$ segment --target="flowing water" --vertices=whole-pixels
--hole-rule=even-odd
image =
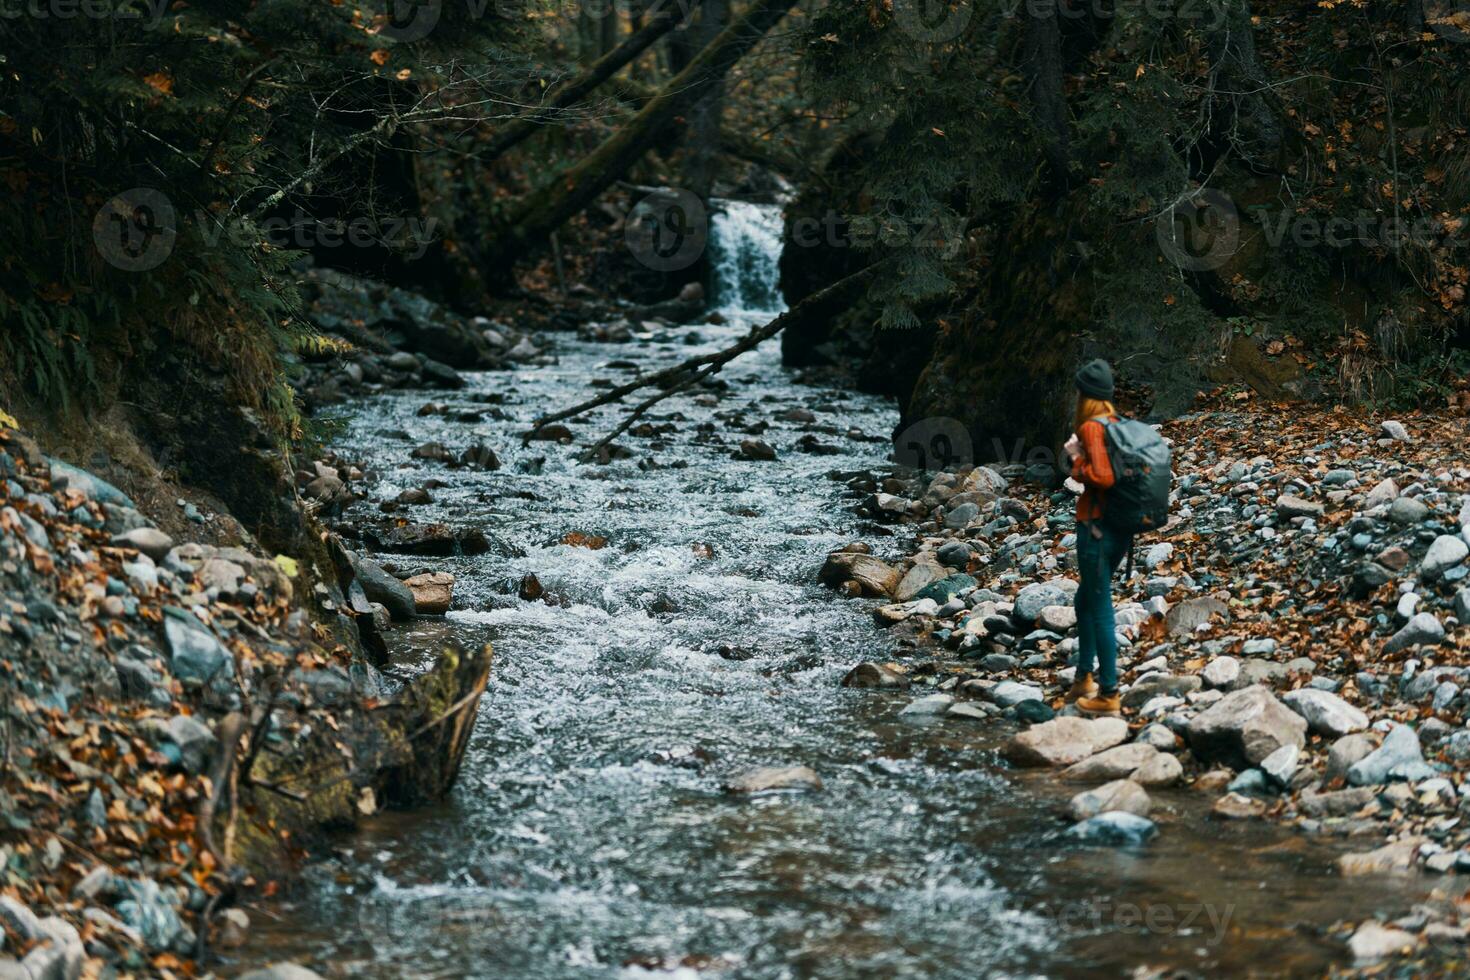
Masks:
[[[1402,886],[1346,889],[1330,872],[1331,850],[1275,830],[1210,824],[1188,791],[1156,793],[1161,835],[1144,850],[1088,849],[1065,842],[1057,807],[1070,791],[1045,775],[1010,772],[994,753],[1007,729],[960,722],[901,723],[895,715],[910,696],[843,690],[837,682],[854,663],[895,653],[865,608],[813,584],[824,553],[866,533],[832,471],[884,470],[894,407],[873,397],[795,384],[772,341],[728,366],[721,388],[664,402],[648,419],[660,432],[623,438],[636,457],[604,466],[578,464],[571,449],[514,438],[537,413],[583,399],[592,388],[729,343],[780,303],[774,286],[779,217],[772,208],[734,204],[714,221],[716,284],[729,323],[680,327],[621,346],[556,337],[557,365],[476,376],[451,402],[506,415],[472,424],[416,415],[423,393],[386,394],[361,404],[339,447],[380,471],[379,499],[432,477],[445,482],[415,517],[482,526],[501,546],[484,557],[434,560],[457,576],[455,613],[404,629],[404,649],[426,649],[448,636],[496,645],[495,669],[455,792],[437,808],[373,817],[288,898],[257,912],[252,957],[300,959],[328,974],[374,977],[943,977],[1124,974],[1140,963],[1200,972],[1318,972],[1339,954],[1323,927],[1407,902]],[[821,792],[743,800],[722,793],[722,777],[747,764],[810,765],[825,781]],[[506,464],[490,474],[409,460],[413,445],[433,438],[457,449],[483,439]],[[763,421],[778,462],[739,461],[731,450]],[[609,409],[573,426],[583,446],[618,422]],[[556,602],[520,600],[516,583],[533,573]],[[571,531],[607,537],[602,549],[558,543]],[[800,452],[797,440],[812,433],[832,454]],[[817,423],[777,420],[789,408],[811,409]]]

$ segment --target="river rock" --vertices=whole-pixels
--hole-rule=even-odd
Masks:
[[[176,715],[169,720],[167,724],[170,740],[180,747],[184,767],[192,774],[199,774],[205,770],[218,744],[218,740],[210,728],[195,717],[187,715]]]
[[[1419,849],[1426,839],[1416,836],[1389,843],[1372,851],[1345,854],[1338,857],[1339,872],[1344,876],[1350,876],[1409,873],[1415,869],[1415,859]]]
[[[960,573],[942,578],[929,584],[919,591],[914,598],[919,599],[931,599],[942,605],[948,602],[960,593],[975,587],[977,583],[973,577],[967,574]]]
[[[1459,590],[1456,594],[1454,601],[1454,609],[1456,617],[1462,625],[1470,624],[1470,586]]]
[[[410,587],[388,572],[374,560],[364,556],[350,555],[349,559],[357,582],[362,585],[364,593],[370,601],[379,603],[384,606],[395,620],[410,620],[416,614],[417,608],[415,593]]]
[[[1146,744],[1135,741],[1110,748],[1068,767],[1062,771],[1061,777],[1068,781],[1101,783],[1131,777],[1133,773],[1159,755],[1158,750]]]
[[[1183,766],[1177,757],[1166,752],[1159,752],[1153,758],[1146,762],[1131,774],[1130,778],[1144,787],[1150,788],[1171,786],[1177,784],[1183,776]]]
[[[1389,520],[1396,524],[1403,525],[1409,525],[1421,523],[1428,517],[1429,509],[1425,503],[1414,497],[1400,496],[1394,500],[1390,506],[1388,513]]]
[[[1200,689],[1202,685],[1201,678],[1196,675],[1174,675],[1162,673],[1153,673],[1142,678],[1131,686],[1122,696],[1121,703],[1124,708],[1140,707],[1159,696],[1177,697],[1181,698]]]
[[[857,665],[845,675],[841,683],[842,687],[865,689],[906,689],[911,685],[907,675],[882,664],[865,662]]]
[[[1296,771],[1300,757],[1301,749],[1293,743],[1286,743],[1273,752],[1260,762],[1259,769],[1273,783],[1280,789],[1290,789],[1292,778]]]
[[[1392,478],[1385,478],[1372,488],[1366,496],[1364,502],[1364,508],[1370,510],[1376,507],[1389,504],[1399,496],[1399,487]]]
[[[1276,511],[1278,515],[1287,520],[1298,517],[1321,518],[1325,512],[1325,508],[1323,504],[1307,500],[1301,497],[1289,494],[1283,494],[1276,502]]]
[[[444,557],[457,554],[472,555],[487,552],[490,546],[483,533],[474,529],[452,529],[443,523],[421,524],[411,523],[364,531],[364,536],[381,551]]]
[[[932,616],[938,612],[938,604],[931,599],[921,599],[910,602],[894,603],[878,607],[874,612],[875,619],[882,625],[892,625],[903,621],[915,615]]]
[[[1178,736],[1164,724],[1155,723],[1147,726],[1138,733],[1135,740],[1143,744],[1147,744],[1163,752],[1171,752],[1177,748],[1179,744]]]
[[[76,490],[100,504],[110,503],[115,505],[136,509],[136,504],[125,494],[115,486],[87,471],[52,457],[47,457],[53,490]]]
[[[828,556],[818,576],[821,583],[835,587],[849,581],[857,581],[862,588],[864,594],[872,596],[892,596],[897,588],[902,577],[900,570],[871,555],[848,552],[834,552]]]
[[[280,962],[239,975],[238,980],[325,980],[318,973],[290,962]]]
[[[899,715],[912,716],[938,716],[946,713],[955,701],[953,696],[942,693],[936,693],[915,700],[901,710]]]
[[[1013,613],[1014,618],[1026,624],[1036,623],[1044,607],[1056,605],[1065,605],[1071,603],[1078,584],[1068,579],[1054,579],[1046,582],[1033,583],[1023,588],[1016,596]]]
[[[1305,719],[1310,731],[1328,738],[1336,738],[1366,729],[1370,723],[1367,715],[1335,694],[1322,690],[1308,687],[1290,691],[1281,698],[1286,705]]]
[[[1043,693],[1040,688],[1013,681],[1006,680],[998,683],[987,694],[988,699],[1003,707],[1011,707],[1025,701],[1032,700],[1041,700]]]
[[[1049,721],[1056,717],[1056,712],[1045,701],[1038,699],[1026,699],[1016,703],[1013,707],[1017,721],[1027,724],[1037,724]]]
[[[1238,792],[1229,792],[1216,800],[1212,807],[1212,814],[1223,819],[1254,819],[1263,816],[1266,810],[1266,802],[1246,796]]]
[[[1426,581],[1434,581],[1450,569],[1464,561],[1470,554],[1470,544],[1458,536],[1440,535],[1433,541],[1420,564],[1420,575]]]
[[[762,440],[750,438],[741,440],[737,456],[739,458],[752,461],[773,461],[777,459],[777,453],[774,447]]]
[[[751,795],[782,791],[815,791],[823,788],[822,781],[815,771],[805,766],[761,767],[745,770],[731,777],[725,784],[726,793]]]
[[[1355,963],[1361,965],[1371,964],[1392,956],[1410,952],[1418,946],[1420,940],[1415,935],[1400,929],[1387,927],[1376,921],[1368,921],[1359,926],[1347,943]]]
[[[162,560],[174,546],[174,541],[168,534],[152,526],[133,529],[114,536],[111,542],[114,546],[134,549],[146,555],[155,562]]]
[[[423,615],[443,615],[449,610],[452,600],[452,593],[455,577],[450,573],[442,571],[434,571],[413,576],[404,581],[403,585],[410,590],[416,612]]]
[[[906,602],[915,598],[930,585],[945,579],[948,575],[947,570],[932,558],[926,556],[919,559],[902,577],[892,595],[900,602]]]
[[[1103,812],[1068,829],[1068,836],[1078,839],[1086,843],[1113,846],[1134,846],[1144,844],[1157,833],[1157,826],[1148,818],[1122,811]]]
[[[1189,721],[1184,733],[1194,753],[1204,762],[1222,762],[1238,770],[1258,764],[1283,745],[1292,744],[1299,748],[1305,744],[1306,721],[1281,703],[1263,686],[1251,686],[1228,694]]]
[[[1214,688],[1228,688],[1235,682],[1240,673],[1240,662],[1235,657],[1225,655],[1214,658],[1207,664],[1201,674],[1205,684]]]
[[[1436,645],[1446,637],[1444,627],[1432,613],[1422,612],[1412,617],[1407,624],[1390,638],[1383,647],[1383,653],[1389,654],[1418,645]]]
[[[1039,613],[1036,625],[1041,629],[1047,630],[1064,635],[1077,626],[1077,616],[1074,606],[1066,604],[1045,606]]]
[[[1418,735],[1409,725],[1400,724],[1391,729],[1378,749],[1351,765],[1347,773],[1348,782],[1356,786],[1377,785],[1393,781],[1416,781],[1432,777],[1436,772],[1424,761]]]
[[[1345,778],[1353,765],[1373,752],[1376,746],[1371,736],[1365,733],[1355,733],[1337,739],[1329,749],[1325,772],[1325,776],[1329,781],[1338,778]]]
[[[1124,741],[1128,734],[1128,725],[1120,718],[1088,718],[1065,716],[1032,727],[1012,737],[1003,748],[1003,755],[1014,764],[1025,767],[1051,767],[1071,765]]]
[[[164,615],[165,635],[170,653],[169,669],[174,676],[183,681],[209,685],[218,678],[227,678],[233,674],[233,657],[214,635],[191,614],[185,611],[167,608]]]
[[[961,541],[950,541],[938,548],[935,555],[943,565],[964,571],[967,567],[973,552],[970,545]]]
[[[1118,779],[1074,795],[1068,805],[1068,811],[1073,820],[1084,821],[1104,812],[1125,812],[1141,817],[1146,816],[1151,807],[1151,801],[1142,786],[1128,779]]]

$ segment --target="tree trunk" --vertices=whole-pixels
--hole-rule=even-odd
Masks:
[[[535,133],[560,112],[579,102],[681,21],[681,12],[674,6],[656,16],[622,43],[590,66],[587,70],[565,85],[553,90],[547,102],[529,110],[498,131],[482,154],[482,161],[494,160]]]
[[[1273,169],[1283,141],[1282,128],[1275,112],[1266,99],[1270,89],[1269,80],[1256,55],[1248,0],[1226,0],[1223,21],[1209,36],[1209,51],[1212,70],[1212,86],[1215,96],[1228,104],[1229,109],[1219,116],[1220,121],[1215,128],[1252,165],[1265,169]]]
[[[683,169],[688,189],[703,201],[708,201],[715,177],[720,144],[720,118],[723,106],[723,77],[712,85],[706,95],[695,104],[689,113],[686,140],[687,155]],[[698,22],[689,32],[701,48],[707,47],[726,28],[729,17],[729,0],[706,0]]]
[[[1055,0],[1034,0],[1025,5],[1026,17],[1024,32],[1022,69],[1030,98],[1036,114],[1036,122],[1046,142],[1046,155],[1055,179],[1065,182],[1070,162],[1069,117],[1063,89],[1064,72],[1061,45],[1060,21]]]
[[[679,116],[687,113],[788,11],[796,0],[756,0],[747,14],[718,36],[631,121],[582,160],[519,201],[504,218],[499,232],[487,247],[488,277],[507,277],[513,262],[544,243],[551,232],[582,210],[628,170],[647,151],[653,138]]]

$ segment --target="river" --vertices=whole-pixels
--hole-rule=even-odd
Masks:
[[[1162,833],[1144,850],[1087,849],[1066,842],[1057,804],[1072,792],[1044,775],[1011,772],[996,756],[1006,725],[897,719],[910,696],[843,690],[837,682],[858,661],[897,655],[865,607],[814,584],[825,552],[859,538],[896,555],[899,548],[852,513],[851,473],[885,472],[895,408],[879,398],[798,383],[781,365],[776,340],[732,362],[714,388],[668,400],[651,413],[652,434],[623,436],[634,457],[603,466],[577,463],[572,449],[515,438],[538,413],[583,399],[596,386],[724,345],[775,312],[775,209],[744,205],[715,220],[716,293],[728,322],[645,331],[625,345],[554,336],[555,366],[470,375],[471,387],[443,401],[489,412],[478,424],[417,414],[425,393],[391,393],[357,404],[337,449],[379,470],[378,500],[435,477],[434,501],[413,516],[483,527],[498,546],[482,557],[401,562],[455,573],[457,611],[401,630],[404,661],[447,636],[495,643],[495,669],[455,792],[439,807],[371,818],[286,897],[256,912],[251,960],[299,959],[329,975],[376,977],[923,977],[1128,975],[1136,967],[1181,968],[1198,974],[1320,972],[1341,953],[1326,926],[1406,903],[1401,887],[1346,888],[1331,872],[1332,848],[1281,831],[1206,821],[1207,799],[1186,790],[1156,793]],[[719,788],[731,770],[761,765],[810,765],[826,784],[821,792],[737,800]],[[457,450],[482,439],[505,463],[498,472],[472,472],[409,459],[412,447],[431,439]],[[741,439],[756,436],[777,448],[775,463],[732,458]],[[608,408],[573,426],[585,446],[622,416]],[[554,601],[521,600],[517,583],[533,573]],[[607,538],[602,549],[560,543],[571,531]]]

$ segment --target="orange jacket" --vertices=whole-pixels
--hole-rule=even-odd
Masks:
[[[1077,522],[1096,520],[1104,514],[1106,490],[1114,484],[1115,478],[1107,451],[1104,424],[1095,418],[1084,422],[1077,434],[1081,444],[1081,453],[1073,460],[1071,476],[1083,484],[1085,490],[1077,502],[1076,517]],[[1115,416],[1108,421],[1117,421]]]

